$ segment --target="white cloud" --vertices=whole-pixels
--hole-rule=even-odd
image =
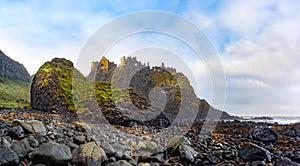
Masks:
[[[258,1],[256,0],[244,2],[232,0],[228,1],[225,1],[225,2],[221,10],[217,15],[217,21],[220,22],[220,25],[231,30],[232,31],[236,34],[245,37],[250,37],[260,31],[261,27],[262,28],[269,23],[276,13],[270,9],[268,9],[270,6],[275,5],[274,2],[270,1]]]
[[[267,27],[265,29],[259,36],[251,40],[243,40],[235,42],[228,46],[225,53],[222,57],[223,61],[225,64],[225,70],[227,75],[228,85],[227,103],[229,112],[240,114],[255,114],[260,113],[263,115],[300,115],[300,106],[298,100],[300,93],[295,87],[299,87],[300,83],[300,45],[298,37],[291,37],[291,34],[297,34],[296,30],[299,25],[295,24],[290,28],[286,29],[284,28],[279,31],[270,31],[270,29],[277,29],[277,23],[274,24]]]
[[[24,64],[30,73],[30,74],[34,74],[43,63],[55,57],[64,57],[75,62],[81,48],[86,39],[103,24],[115,15],[104,10],[96,12],[91,10],[93,8],[92,4],[84,4],[74,5],[80,3],[73,0],[73,5],[66,1],[61,1],[58,3],[35,1],[18,2],[11,2],[1,1],[0,6],[6,6],[0,9],[0,18],[5,19],[0,22],[0,49],[10,57]]]
[[[300,93],[299,89],[300,85],[300,18],[300,7],[297,1],[261,1],[257,0],[251,1],[242,1],[229,0],[223,2],[215,12],[207,13],[198,10],[192,7],[184,13],[186,17],[197,23],[198,26],[202,27],[207,34],[220,49],[220,43],[225,44],[224,50],[221,50],[221,57],[226,74],[227,81],[226,110],[230,113],[240,115],[244,114],[279,115],[300,115],[300,106],[297,99],[300,97]]]
[[[227,111],[235,114],[256,114],[260,113],[272,115],[299,114],[300,107],[297,100],[300,96],[300,6],[298,1],[289,0],[283,1],[268,0],[264,1],[255,0],[251,1],[226,0],[221,2],[215,8],[208,2],[191,1],[187,2],[186,8],[179,7],[179,1],[164,4],[165,9],[171,7],[170,11],[179,12],[201,28],[220,50],[227,78]],[[77,56],[85,41],[102,25],[112,18],[125,12],[131,12],[141,9],[163,9],[159,5],[160,1],[153,4],[147,1],[130,5],[123,2],[105,3],[96,1],[92,3],[83,3],[79,1],[61,1],[54,3],[47,1],[29,1],[24,2],[20,1],[12,2],[0,1],[0,6],[6,6],[0,10],[0,49],[9,56],[24,64],[32,75],[44,62],[56,57],[64,57],[76,62]],[[210,96],[206,86],[211,83],[202,62],[193,59],[189,66],[196,76],[201,91],[199,95],[209,100]],[[140,44],[130,43],[135,46]]]

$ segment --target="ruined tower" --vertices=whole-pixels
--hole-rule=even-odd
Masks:
[[[109,60],[104,56],[103,56],[100,61],[100,65],[99,63],[100,67],[100,71],[106,73],[109,71]]]
[[[121,59],[120,67],[125,66],[126,62],[125,56],[122,56]]]

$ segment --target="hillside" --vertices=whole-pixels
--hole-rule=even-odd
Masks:
[[[21,108],[30,106],[30,76],[29,74],[23,65],[7,56],[0,50],[0,107],[5,108],[17,108],[21,107]]]
[[[193,111],[197,111],[197,119],[205,119],[209,111],[211,111],[209,119],[213,119],[220,114],[222,119],[235,119],[238,117],[232,116],[225,112],[214,108],[206,101],[197,97],[187,77],[183,73],[177,72],[175,69],[167,67],[158,67],[140,66],[141,63],[134,58],[128,57],[121,66],[112,69],[105,73],[101,73],[102,70],[94,71],[89,74],[89,78],[98,78],[105,75],[107,80],[101,83],[110,82],[114,85],[120,88],[124,88],[128,87],[133,89],[135,93],[129,93],[129,96],[123,96],[122,103],[117,101],[113,102],[117,105],[121,105],[123,108],[130,110],[141,110],[150,109],[162,111],[165,114],[171,119],[174,119],[178,112],[183,109],[190,113],[183,115],[187,119],[191,115],[195,115]],[[155,99],[156,103],[151,102],[149,98],[151,91],[157,89]],[[164,98],[158,98],[164,95],[166,95],[166,102],[163,108],[159,108]],[[90,76],[94,73],[98,73],[100,75]],[[101,91],[101,87],[97,89]],[[98,100],[98,102],[102,102]]]
[[[30,83],[17,80],[12,80],[5,78],[0,78],[0,107],[11,108],[19,108],[28,107],[30,104],[30,93],[29,95],[30,87]]]
[[[30,82],[30,75],[24,66],[18,62],[12,59],[7,56],[0,50],[0,77],[3,78],[7,78],[11,80],[17,80],[26,82]]]
[[[184,74],[177,72],[170,73],[164,68],[156,67],[152,68],[148,67],[141,69],[136,72],[132,72],[135,68],[124,66],[120,68],[114,68],[115,72],[109,71],[115,75],[107,77],[109,80],[105,82],[94,82],[84,77],[79,71],[75,69],[71,61],[61,58],[56,58],[42,65],[34,77],[31,86],[31,104],[32,108],[40,110],[61,113],[76,113],[80,116],[88,116],[83,118],[93,119],[101,110],[108,121],[113,124],[127,125],[131,122],[141,123],[151,125],[155,125],[162,120],[166,123],[162,126],[168,126],[177,116],[183,109],[185,113],[181,115],[183,119],[188,119],[195,118],[202,119],[206,118],[208,111],[212,109],[213,115],[222,114],[222,119],[234,119],[235,117],[229,115],[225,112],[212,108],[205,100],[201,100],[196,96],[192,87],[188,79]],[[129,83],[129,86],[123,86]]]

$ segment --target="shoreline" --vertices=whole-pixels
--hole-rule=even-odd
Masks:
[[[64,115],[28,109],[0,109],[0,141],[1,145],[0,160],[0,165],[6,164],[11,165],[32,165],[36,164],[53,165],[123,165],[137,165],[141,166],[156,165],[216,165],[220,166],[247,165],[299,165],[300,157],[300,123],[285,125],[262,122],[243,122],[239,120],[227,121],[220,121],[216,127],[212,126],[213,130],[206,128],[202,128],[203,123],[197,123],[190,127],[182,125],[166,128],[155,129],[148,126],[136,125],[130,126],[87,124],[71,118],[66,119]],[[62,148],[68,155],[57,156]],[[97,153],[89,153],[90,148],[97,149]],[[12,161],[2,157],[9,154],[12,159]],[[36,127],[39,129],[37,133],[33,126],[35,123],[40,124]],[[52,148],[58,154],[50,154]],[[32,127],[32,131],[28,130],[28,124]],[[43,160],[40,158],[46,158],[49,160]],[[45,147],[46,151],[41,152]]]

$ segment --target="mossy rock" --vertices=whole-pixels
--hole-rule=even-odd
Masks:
[[[70,111],[75,112],[75,108],[73,98],[72,84],[72,80],[74,76],[79,77],[83,80],[86,80],[85,78],[78,70],[74,69],[72,62],[63,58],[56,58],[51,61],[43,64],[35,75],[32,82],[31,89],[31,104],[32,108],[41,110],[50,111],[55,111],[60,113]],[[86,84],[83,81],[82,84]]]

